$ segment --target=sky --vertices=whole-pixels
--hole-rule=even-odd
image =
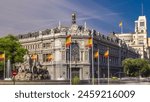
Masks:
[[[141,6],[143,3],[143,14],[147,17],[148,33],[150,29],[149,23],[150,25],[150,9],[149,5],[150,1],[148,0],[0,0],[0,36],[4,36],[8,34],[18,35],[19,34],[25,34],[29,32],[33,32],[41,30],[43,30],[56,27],[60,21],[62,25],[69,26],[71,25],[71,14],[76,11],[77,17],[77,24],[80,25],[84,25],[84,22],[86,22],[89,29],[94,29],[99,32],[106,35],[113,32],[117,32],[120,33],[119,22],[122,21],[123,23],[123,32],[125,33],[130,32],[134,32],[134,21],[138,19],[139,18],[137,17],[142,15],[142,6]]]

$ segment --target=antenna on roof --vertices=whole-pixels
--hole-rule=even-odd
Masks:
[[[87,29],[87,25],[85,21],[84,24],[84,28]]]
[[[58,29],[62,28],[61,27],[61,22],[59,21]]]
[[[142,2],[141,7],[142,13],[141,11],[143,17],[143,4]]]

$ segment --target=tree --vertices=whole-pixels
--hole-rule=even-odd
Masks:
[[[137,73],[135,73],[137,69],[135,65],[134,60],[130,58],[127,59],[125,59],[122,63],[124,70],[125,73],[130,76],[137,76],[135,74]]]
[[[150,75],[150,62],[148,60],[142,59],[137,59],[136,63],[137,61],[136,65],[137,64],[139,68],[139,72],[140,76],[147,77]]]
[[[17,62],[23,62],[23,56],[26,54],[27,50],[23,48],[21,44],[18,39],[14,36],[12,35],[8,35],[8,36],[0,38],[0,51],[4,52],[5,51],[6,60],[10,59],[11,63],[13,64]]]
[[[124,72],[128,74],[127,75],[135,77],[136,76],[141,76],[146,77],[150,75],[150,65],[149,61],[148,61],[144,59],[139,59],[141,58],[137,59],[133,59],[130,58],[123,60],[122,64],[124,69]]]

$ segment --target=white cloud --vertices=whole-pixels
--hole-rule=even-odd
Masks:
[[[77,16],[77,18],[80,23],[82,23],[85,21],[89,22],[90,23],[89,26],[92,27],[99,28],[98,30],[101,31],[106,32],[107,28],[105,29],[100,29],[95,23],[92,23],[92,21],[92,20],[96,20],[101,23],[104,24],[111,24],[114,22],[118,22],[119,17],[118,13],[113,12],[110,10],[102,6],[97,4],[91,0],[86,3],[86,0],[85,1],[85,5],[80,3],[76,2],[81,0],[74,0],[76,1],[70,0],[1,0],[0,3],[0,23],[1,21],[0,28],[0,35],[1,35],[9,33],[15,34],[13,33],[22,33],[35,31],[52,27],[53,26],[58,24],[58,21],[60,21],[66,24],[67,22],[68,26],[71,22],[71,13],[76,10],[78,18]],[[90,8],[89,6],[90,3]]]

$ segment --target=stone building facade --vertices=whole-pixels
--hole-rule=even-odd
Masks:
[[[30,55],[34,54],[35,52],[38,56],[37,61],[38,62],[42,65],[47,67],[48,70],[52,80],[55,80],[61,77],[65,79],[69,79],[70,72],[69,69],[69,49],[65,47],[66,38],[70,33],[72,37],[71,52],[71,69],[72,77],[77,76],[79,76],[80,80],[86,80],[91,78],[92,74],[92,54],[91,49],[86,46],[89,38],[93,33],[93,53],[94,53],[99,49],[100,58],[99,56],[100,61],[99,65],[100,67],[100,71],[99,73],[98,70],[98,63],[96,59],[93,59],[94,61],[94,74],[97,78],[97,74],[100,73],[101,78],[102,77],[107,77],[107,58],[103,57],[104,53],[107,49],[109,46],[110,52],[110,76],[111,76],[118,72],[122,72],[121,62],[126,58],[136,58],[140,57],[138,52],[134,49],[130,47],[125,43],[121,40],[113,36],[109,37],[101,34],[95,30],[91,30],[87,28],[86,23],[82,26],[76,24],[76,20],[73,16],[72,19],[72,25],[69,27],[65,27],[60,24],[56,27],[52,29],[47,29],[43,31],[39,31],[31,33],[26,34],[18,35],[19,40],[24,48],[28,49]],[[47,60],[47,55],[49,55],[50,53],[53,57],[51,61]]]

